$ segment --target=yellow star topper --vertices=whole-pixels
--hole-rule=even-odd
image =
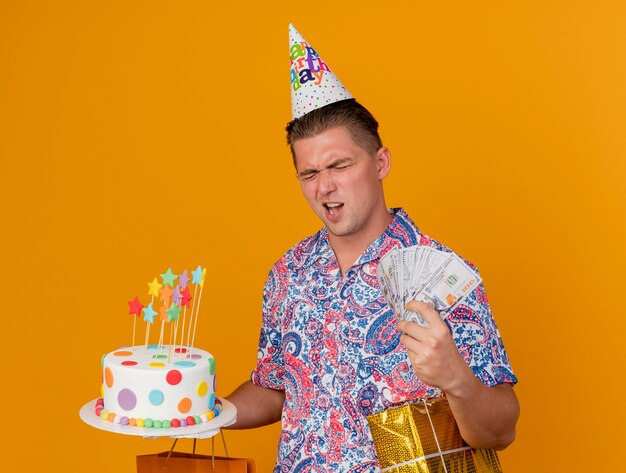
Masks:
[[[149,290],[148,295],[151,295],[157,297],[159,296],[160,289],[163,287],[158,281],[156,277],[155,277],[152,282],[147,283],[148,287],[149,285]]]
[[[207,270],[206,268],[203,268],[202,272],[202,276],[200,284],[201,288],[203,287],[205,280],[205,278]]]

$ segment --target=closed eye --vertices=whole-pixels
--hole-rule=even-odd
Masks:
[[[312,171],[304,171],[300,173],[298,173],[298,178],[302,181],[309,181],[315,178],[319,173],[319,171],[315,171],[311,170]]]
[[[345,170],[351,167],[355,164],[355,161],[350,158],[343,158],[331,163],[322,170],[335,171],[340,171]],[[314,179],[320,174],[321,170],[311,169],[306,169],[297,174],[298,179],[305,182],[310,181]]]
[[[341,170],[346,169],[352,166],[354,164],[352,163],[344,163],[340,164],[337,164],[339,165],[329,167],[329,169]]]
[[[351,167],[354,163],[353,159],[345,158],[332,163],[326,168],[328,169],[341,170]]]

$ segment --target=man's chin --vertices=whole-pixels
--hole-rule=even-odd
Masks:
[[[353,233],[353,229],[347,223],[344,216],[340,221],[336,222],[329,221],[325,214],[320,216],[318,213],[318,216],[325,226],[329,234],[333,235],[335,237],[345,237],[350,235]]]
[[[344,237],[349,236],[353,233],[351,228],[347,228],[343,225],[337,223],[333,223],[325,222],[327,230],[331,234],[335,237]]]

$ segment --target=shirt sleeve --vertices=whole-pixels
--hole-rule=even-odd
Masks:
[[[478,379],[488,386],[505,383],[514,384],[518,381],[514,374],[488,302],[483,284],[481,283],[450,313],[446,320],[459,351]]]
[[[282,344],[282,323],[287,284],[287,270],[282,259],[271,268],[265,284],[263,293],[262,322],[258,347],[257,364],[251,375],[251,382],[265,388],[280,390],[284,390],[284,362]]]

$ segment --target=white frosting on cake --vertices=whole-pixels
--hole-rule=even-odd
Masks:
[[[130,418],[160,420],[184,419],[189,416],[199,416],[214,407],[215,399],[215,360],[210,353],[196,348],[163,346],[159,351],[155,345],[122,348],[106,355],[103,359],[103,398],[105,411]]]

